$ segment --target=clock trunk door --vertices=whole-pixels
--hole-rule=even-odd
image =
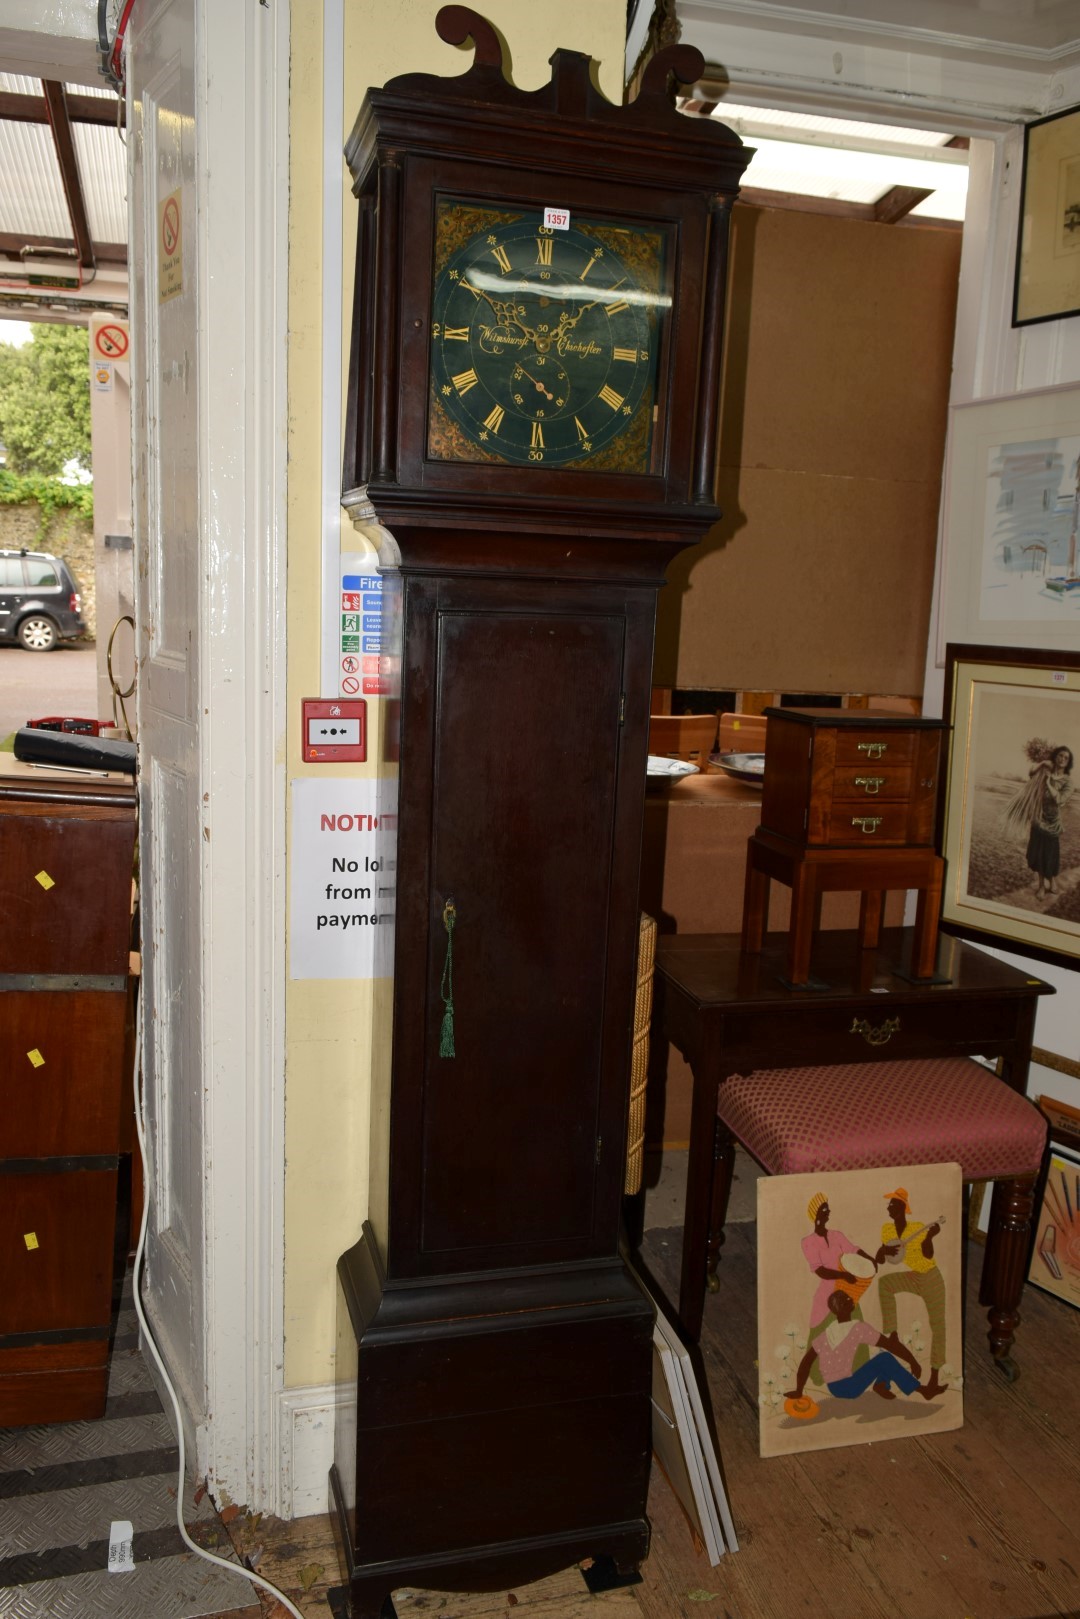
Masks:
[[[410,1053],[397,1071],[392,1129],[391,1275],[426,1274],[587,1258],[613,1251],[618,1220],[633,984],[625,970],[627,929],[637,930],[636,878],[645,739],[627,745],[620,719],[628,666],[649,667],[652,600],[627,606],[632,592],[552,584],[548,593],[515,583],[412,579],[407,583],[399,937],[427,939],[426,954],[398,960],[396,1026]],[[452,988],[454,1055],[440,1054],[445,1002]],[[443,911],[449,900],[455,908],[451,962]]]

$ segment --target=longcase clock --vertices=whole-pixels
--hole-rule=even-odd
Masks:
[[[338,1375],[355,1393],[337,1426],[331,1488],[347,1564],[353,1619],[379,1619],[395,1586],[495,1590],[601,1555],[628,1571],[647,1555],[652,1310],[619,1250],[638,926],[637,899],[655,600],[668,560],[719,517],[713,497],[729,210],[749,154],[725,127],[676,113],[669,85],[701,76],[701,54],[681,47],[657,57],[634,104],[616,108],[595,89],[586,57],[558,50],[547,87],[524,93],[507,82],[495,30],[465,6],[446,6],[436,20],[444,40],[475,43],[474,65],[456,80],[408,74],[367,95],[346,151],[360,204],[344,504],[375,514],[396,542],[384,592],[400,636],[400,768],[392,1069],[371,1114],[371,1203],[360,1241],[339,1262]]]

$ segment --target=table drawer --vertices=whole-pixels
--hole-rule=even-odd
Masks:
[[[1025,1003],[1007,997],[963,1003],[950,996],[937,1003],[913,1005],[882,994],[868,1007],[811,1006],[771,1009],[767,1029],[763,1029],[760,1015],[735,1013],[725,1019],[723,1060],[726,1071],[748,1072],[754,1069],[850,1063],[913,1057],[944,1057],[993,1051],[1017,1038],[1018,1020]]]

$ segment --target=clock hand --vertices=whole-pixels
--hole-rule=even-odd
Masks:
[[[538,391],[544,394],[549,401],[554,399],[554,394],[548,390],[544,383],[538,380],[519,363],[516,369],[531,382]]]
[[[559,316],[559,324],[552,340],[556,342],[572,330],[580,320],[585,313],[598,305],[601,300],[595,300],[589,303],[581,305],[573,315],[565,310]]]
[[[485,299],[492,311],[496,325],[505,326],[516,325],[530,341],[536,341],[536,334],[534,330],[523,323],[518,316],[514,302],[494,299],[466,277],[464,279],[464,284],[479,297]]]

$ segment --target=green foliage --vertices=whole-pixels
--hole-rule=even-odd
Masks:
[[[57,478],[36,473],[21,474],[0,466],[0,504],[11,505],[38,504],[42,515],[42,531],[56,513],[62,510],[69,510],[92,521],[93,515],[93,490],[90,484],[69,484]]]
[[[88,471],[91,464],[89,352],[87,330],[79,326],[32,325],[30,342],[20,347],[0,342],[0,440],[6,447],[8,468],[17,473],[60,474],[70,459]]]

